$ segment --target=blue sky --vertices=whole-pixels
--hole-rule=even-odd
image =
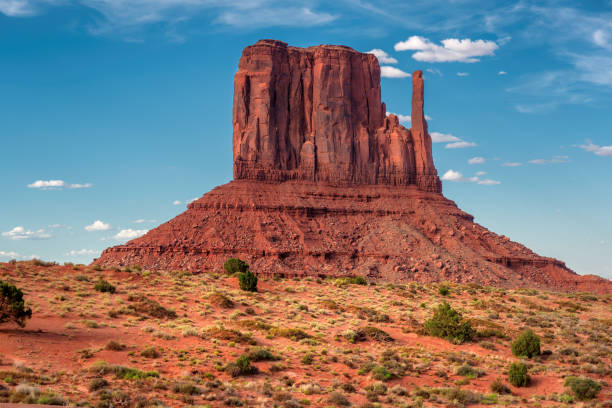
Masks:
[[[435,163],[443,180],[444,193],[488,229],[522,243],[544,256],[558,257],[580,274],[593,273],[612,278],[612,181],[612,1],[515,1],[483,2],[464,0],[423,2],[344,0],[338,2],[254,0],[0,0],[0,131],[2,155],[0,162],[0,260],[37,256],[44,259],[88,263],[105,248],[128,240],[184,211],[186,203],[232,178],[231,121],[233,78],[242,48],[262,38],[276,38],[297,46],[345,44],[365,53],[374,49],[383,67],[382,92],[389,112],[407,116],[410,112],[411,79],[407,74],[418,68],[425,72],[427,113],[434,142]]]

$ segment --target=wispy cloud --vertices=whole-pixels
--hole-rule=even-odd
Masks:
[[[473,142],[469,142],[461,140],[461,141],[450,143],[446,145],[445,146],[446,149],[459,149],[464,148],[473,147],[477,146],[477,144]]]
[[[401,70],[401,69],[395,67],[389,66],[381,66],[380,69],[381,73],[381,77],[390,78],[404,78],[409,77],[412,75],[411,74]]]
[[[493,55],[499,47],[494,41],[477,40],[473,41],[469,38],[463,39],[450,38],[441,41],[442,45],[435,44],[425,37],[417,36],[411,36],[407,40],[396,43],[394,47],[395,51],[418,51],[411,55],[416,61],[431,62],[455,62],[472,63],[480,61],[479,57]]]
[[[66,188],[71,189],[77,189],[88,188],[92,187],[92,183],[83,183],[69,184],[62,180],[37,180],[32,183],[27,185],[28,188],[40,189],[43,190],[49,190]]]
[[[20,257],[19,253],[12,251],[0,251],[0,258],[18,258]]]
[[[585,144],[577,146],[586,151],[594,153],[595,155],[602,156],[607,156],[612,157],[612,145],[606,146],[602,146],[594,144],[592,141],[587,139]]]
[[[457,76],[461,77],[465,77],[470,75],[469,73],[465,72],[457,72]]]
[[[72,250],[65,254],[71,256],[89,256],[96,255],[100,253],[100,251],[93,250],[89,249],[82,249],[78,250]]]
[[[517,167],[522,166],[522,163],[518,162],[505,162],[501,164],[501,165],[505,167]]]
[[[486,161],[486,159],[482,157],[473,157],[468,160],[468,164],[473,165],[480,164],[484,164]]]
[[[488,186],[501,184],[501,182],[496,180],[490,179],[482,179],[478,176],[485,174],[484,173],[478,174],[472,177],[466,177],[461,173],[457,171],[450,169],[440,178],[445,181],[460,182],[469,182],[478,184],[483,185],[488,185]]]
[[[119,231],[115,236],[114,234],[114,239],[121,240],[133,239],[143,235],[147,233],[149,231],[144,229],[140,230],[136,230],[128,228],[129,229],[123,229]]]
[[[111,229],[110,224],[104,222],[100,220],[95,220],[92,224],[85,226],[85,230],[90,232],[95,231],[105,231]]]
[[[2,236],[6,237],[13,240],[41,240],[48,239],[52,238],[52,235],[43,229],[39,229],[34,231],[26,229],[22,226],[15,226],[12,230],[8,231],[2,233]]]
[[[386,114],[387,116],[392,114],[397,116],[400,123],[409,124],[411,123],[411,116],[409,115],[399,114],[391,112],[386,112]],[[425,115],[425,119],[428,121],[432,120],[431,116]]]
[[[375,55],[380,63],[390,64],[394,64],[398,62],[397,59],[394,58],[388,55],[384,50],[380,49],[373,49],[367,52],[374,55]]]
[[[500,71],[499,70],[498,75],[503,76],[503,75],[507,75],[507,72],[502,70],[503,71]]]
[[[567,156],[555,156],[551,159],[540,159],[542,158],[530,160],[529,163],[539,165],[555,164],[560,163],[565,163],[569,162],[569,157]]]
[[[133,222],[137,224],[148,223],[154,223],[158,221],[154,219],[138,219],[133,221]]]
[[[456,142],[461,141],[461,139],[451,134],[446,134],[438,132],[431,132],[430,134],[433,143],[441,143]]]

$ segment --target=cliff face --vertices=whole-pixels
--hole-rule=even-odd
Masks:
[[[409,130],[401,126],[394,115],[386,116],[385,104],[381,102],[380,71],[376,56],[357,52],[349,47],[325,45],[307,48],[289,47],[280,41],[262,40],[243,51],[234,85],[233,139],[234,147],[234,178],[275,182],[294,180],[321,182],[333,185],[363,184],[414,185],[425,191],[441,192],[441,186],[433,162],[431,143],[423,111],[423,84],[421,72],[417,70],[413,78],[413,129]]]

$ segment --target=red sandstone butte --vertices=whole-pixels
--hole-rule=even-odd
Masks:
[[[108,267],[138,264],[149,269],[189,270],[195,273],[220,269],[228,257],[244,258],[258,274],[291,277],[361,275],[373,281],[408,282],[456,281],[510,287],[537,287],[556,290],[579,290],[612,293],[612,282],[595,276],[579,276],[557,260],[539,256],[525,247],[474,223],[473,218],[443,196],[433,161],[431,141],[424,113],[424,85],[421,71],[413,73],[412,129],[403,128],[395,115],[386,116],[385,104],[381,102],[379,65],[375,57],[344,46],[290,47],[280,41],[263,40],[244,49],[235,78],[233,124],[234,180],[211,191],[189,205],[186,211],[142,236],[125,244],[106,249],[94,263]]]

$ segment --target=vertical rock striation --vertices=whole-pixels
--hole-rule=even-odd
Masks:
[[[380,70],[376,56],[357,52],[349,47],[325,45],[307,48],[288,47],[285,43],[273,40],[262,40],[243,51],[235,78],[233,124],[234,162],[234,178],[276,182],[291,180],[301,180],[326,183],[332,185],[415,185],[421,190],[440,193],[442,188],[433,163],[431,144],[423,111],[423,84],[421,71],[416,71],[414,76],[413,115],[413,130],[402,127],[394,115],[386,116],[385,104],[381,102]]]

